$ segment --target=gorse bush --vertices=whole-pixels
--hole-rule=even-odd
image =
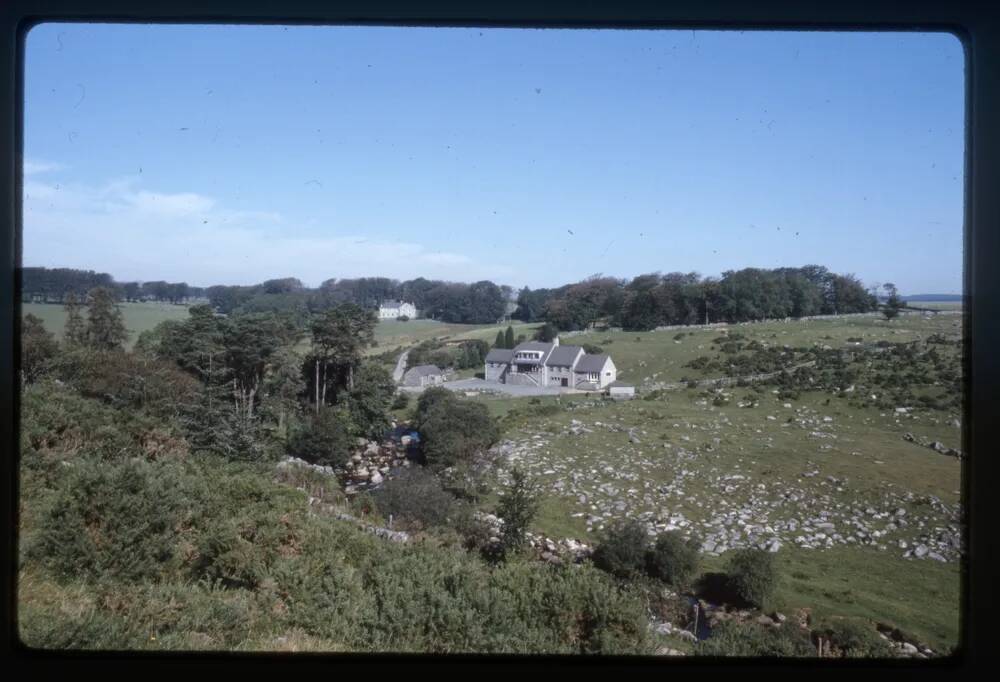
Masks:
[[[699,566],[699,550],[698,543],[695,539],[685,540],[678,532],[666,532],[658,535],[652,547],[647,554],[646,567],[649,575],[675,586],[686,586],[697,573]]]
[[[754,623],[742,623],[727,620],[713,629],[710,637],[701,641],[695,646],[694,653],[698,656],[773,657],[815,657],[817,653],[809,637],[808,631],[791,626],[777,627],[762,626]]]
[[[727,566],[727,587],[736,598],[758,607],[763,607],[773,593],[777,578],[774,566],[774,555],[766,551],[752,548],[737,551],[730,560]]]
[[[371,494],[375,506],[382,517],[387,518],[391,516],[405,525],[414,525],[425,528],[446,525],[458,511],[458,500],[443,488],[438,478],[430,472],[418,467],[413,467],[403,470],[397,475],[387,480]]]
[[[20,636],[28,646],[53,648],[167,650],[309,648],[314,650],[650,654],[651,646],[642,599],[589,567],[559,569],[511,557],[503,566],[491,568],[473,553],[436,543],[397,545],[333,518],[308,514],[306,495],[290,486],[304,484],[310,490],[325,483],[277,474],[269,463],[234,461],[204,453],[182,459],[149,459],[135,456],[141,447],[127,438],[121,441],[122,452],[111,458],[88,446],[94,429],[114,425],[114,409],[71,393],[53,400],[42,400],[47,389],[39,384],[37,396],[26,396],[28,455],[37,462],[56,461],[52,477],[23,477]],[[432,508],[411,512],[421,515],[444,508],[438,486],[431,484],[425,502]],[[78,415],[95,414],[94,422],[75,426],[61,412],[69,407]],[[468,516],[457,513],[456,526]]]
[[[893,651],[887,642],[880,637],[875,629],[870,623],[839,618],[830,620],[817,634],[821,635],[831,642],[838,652],[845,657],[888,658],[893,657]]]
[[[64,578],[82,577],[89,579],[113,578],[128,582],[152,580],[173,571],[180,528],[190,517],[185,482],[178,464],[153,464],[133,459],[116,462],[80,461],[73,464],[73,469],[43,515],[37,534],[28,538],[30,556],[36,557],[56,574]]]

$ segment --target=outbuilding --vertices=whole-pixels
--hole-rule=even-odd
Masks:
[[[608,395],[615,399],[633,399],[635,396],[635,389],[634,385],[628,384],[620,381],[616,381],[608,385]]]
[[[410,368],[406,371],[403,377],[403,385],[409,387],[423,387],[442,384],[444,380],[444,376],[442,370],[436,366],[432,365],[421,365]]]

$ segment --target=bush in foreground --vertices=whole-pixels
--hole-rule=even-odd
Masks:
[[[436,476],[420,467],[413,467],[402,471],[397,475],[389,479],[372,493],[372,498],[379,513],[387,519],[391,516],[407,524],[415,524],[424,528],[446,525],[456,509],[457,499],[445,490]]]
[[[39,559],[61,578],[115,579],[127,582],[152,580],[161,575],[174,560],[178,529],[186,517],[187,502],[179,465],[153,464],[138,460],[103,462],[95,460],[79,460],[72,465],[72,471],[66,478],[43,514],[36,534],[29,536],[29,555]]]
[[[657,578],[677,587],[686,586],[699,570],[699,554],[698,543],[695,539],[685,540],[678,532],[666,532],[658,535],[652,547],[648,553],[646,562],[647,572],[653,577]]]
[[[600,569],[622,578],[634,578],[643,573],[646,566],[646,556],[649,540],[645,525],[636,520],[615,522],[606,532],[596,547],[592,556],[593,563]]]
[[[843,657],[888,658],[894,657],[892,650],[887,642],[880,637],[875,629],[868,623],[838,618],[829,622],[818,634],[830,641]]]
[[[490,416],[486,405],[459,399],[451,390],[433,386],[422,393],[418,400],[415,418],[416,426],[421,435],[421,448],[428,466],[438,470],[471,461],[476,454],[489,449],[499,438],[499,429],[495,420]]]
[[[776,573],[774,567],[773,554],[760,549],[745,549],[737,552],[729,561],[727,571],[728,575],[727,586],[734,596],[756,607],[763,607],[773,593],[776,582]]]
[[[710,637],[698,643],[693,650],[696,656],[782,657],[815,657],[817,653],[807,631],[792,626],[774,627],[763,626],[752,623],[743,623],[727,621],[714,628]]]

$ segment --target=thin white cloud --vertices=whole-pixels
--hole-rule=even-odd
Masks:
[[[64,164],[40,160],[25,159],[23,171],[25,176],[35,175],[60,170],[67,168]]]
[[[24,183],[24,264],[73,267],[105,271],[122,281],[166,279],[199,285],[254,283],[275,277],[294,276],[313,286],[330,277],[385,276],[406,279],[421,276],[462,281],[501,277],[512,273],[508,267],[478,262],[464,254],[444,251],[420,243],[392,241],[360,233],[347,227],[333,228],[326,235],[293,223],[276,211],[238,210],[225,207],[215,198],[194,192],[166,193],[142,189],[132,179],[109,182],[102,186],[62,185],[32,181]]]
[[[206,213],[213,208],[215,201],[210,198],[194,193],[186,193],[166,194],[146,191],[142,190],[126,196],[126,200],[139,211],[143,213],[152,213],[169,217],[187,216]]]

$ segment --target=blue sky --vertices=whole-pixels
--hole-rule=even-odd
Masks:
[[[962,291],[964,56],[960,41],[947,34],[883,33],[624,31],[44,24],[30,31],[26,44],[24,265],[76,267],[111,272],[118,280],[183,280],[196,285],[258,282],[271,277],[297,276],[310,286],[331,277],[375,275],[472,281],[485,278],[517,287],[556,286],[598,273],[626,278],[645,272],[695,271],[714,276],[728,269],[822,264],[872,283],[894,281],[903,293]]]

